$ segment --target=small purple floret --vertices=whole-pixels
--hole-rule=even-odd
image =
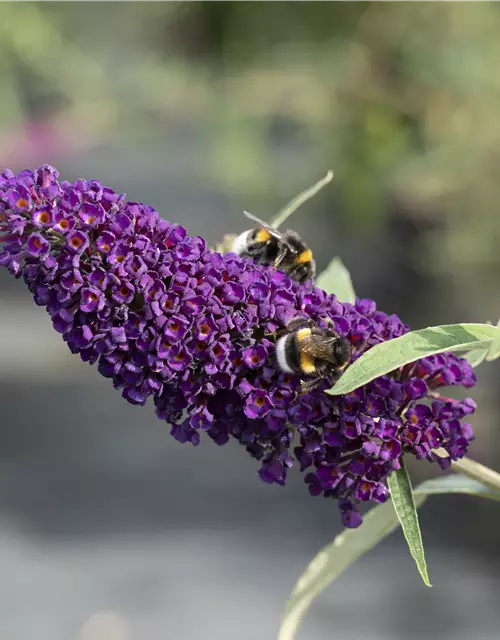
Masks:
[[[32,233],[27,240],[26,245],[27,251],[29,256],[34,257],[39,257],[47,254],[50,248],[50,244],[46,238],[44,238],[42,234],[38,233]]]

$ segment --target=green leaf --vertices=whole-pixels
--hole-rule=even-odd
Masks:
[[[478,367],[486,358],[486,361],[491,361],[500,357],[500,335],[497,338],[493,339],[487,348],[475,349],[469,352],[463,356],[469,363],[473,367]],[[500,327],[500,320],[496,323],[496,327]],[[489,321],[487,321],[488,326],[493,324]]]
[[[301,621],[314,599],[352,564],[360,557],[369,551],[398,527],[398,518],[391,503],[387,502],[371,509],[364,517],[363,525],[356,529],[345,529],[314,558],[296,584],[286,605],[277,640],[293,640]],[[492,491],[480,483],[464,475],[458,474],[427,481],[417,486],[414,491],[415,505],[420,508],[428,495],[462,493],[500,501],[500,492]]]
[[[218,243],[215,247],[210,249],[223,255],[231,250],[233,245],[234,239],[237,237],[236,234],[226,234],[221,242]]]
[[[488,361],[492,361],[500,357],[500,340],[493,340],[486,356],[486,360]]]
[[[401,458],[401,468],[390,474],[388,478],[388,484],[390,492],[391,500],[400,523],[411,554],[415,561],[420,574],[424,582],[427,586],[431,587],[427,571],[425,557],[415,501],[409,476],[406,469],[403,459]]]
[[[321,189],[332,181],[333,177],[333,173],[330,169],[324,178],[300,193],[295,197],[274,217],[270,223],[271,226],[277,229],[302,205],[318,193]]]
[[[488,349],[475,349],[467,353],[463,356],[468,362],[472,367],[476,367],[484,361],[488,353]],[[493,344],[494,340],[492,343]]]
[[[487,361],[491,361],[496,359],[500,357],[500,336],[493,340],[489,348],[486,358]],[[500,319],[495,326],[500,327]]]
[[[459,493],[473,495],[500,502],[500,489],[495,491],[487,487],[481,483],[463,474],[455,474],[429,480],[422,483],[414,490],[415,499],[423,495],[434,495],[452,493],[450,494]]]
[[[492,491],[496,493],[500,492],[500,474],[494,470],[482,464],[467,457],[463,457],[452,462],[452,466],[454,470],[458,470],[467,476],[487,487]],[[442,456],[443,449],[439,449],[435,450],[435,453]]]
[[[278,640],[292,640],[303,616],[316,596],[361,556],[371,549],[398,527],[398,518],[391,503],[387,502],[371,509],[364,517],[362,525],[356,529],[346,529],[321,551],[312,561],[296,584],[287,603],[278,636]],[[419,507],[424,501],[426,496],[419,496],[416,500]]]
[[[480,348],[489,348],[492,341],[500,336],[500,328],[486,324],[474,323],[443,325],[410,332],[402,336],[376,345],[363,354],[360,358],[348,367],[334,387],[327,392],[333,395],[340,395],[348,393],[383,375],[391,372],[407,364],[428,356],[449,351],[468,351]]]
[[[340,258],[337,257],[332,260],[328,266],[320,275],[317,279],[316,285],[327,292],[335,294],[339,301],[354,304],[356,298],[350,274]]]

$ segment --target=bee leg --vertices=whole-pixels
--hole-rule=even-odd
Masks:
[[[325,330],[332,336],[336,338],[340,337],[338,333],[335,330],[335,326],[333,321],[329,317],[326,317],[322,318],[323,322],[329,327]],[[320,329],[320,331],[325,331],[324,329]]]
[[[332,386],[336,384],[336,383],[339,379],[341,377],[342,371],[337,371],[329,373],[329,376]]]
[[[321,362],[317,364],[317,365],[315,378],[305,381],[301,381],[301,392],[306,393],[315,389],[319,386],[322,381],[327,377],[332,381],[332,385],[337,381],[340,376],[336,371],[332,370],[331,365],[325,362]]]
[[[308,392],[312,391],[318,387],[323,378],[320,376],[317,377],[311,380],[305,381],[302,380],[300,389],[302,394],[308,393]]]
[[[335,325],[333,321],[330,317],[326,316],[328,317],[323,318],[323,320],[328,327],[330,332],[334,334],[335,336],[339,336],[338,335],[335,330]]]
[[[251,331],[247,331],[234,343],[241,347],[245,348],[249,347],[255,344],[255,340],[252,335]]]
[[[285,257],[287,252],[287,248],[285,247],[280,249],[275,259],[274,263],[274,267],[277,268],[281,263]]]
[[[268,338],[272,338],[275,342],[276,340],[278,335],[278,331],[276,329],[275,331],[271,332],[264,333],[264,337]]]

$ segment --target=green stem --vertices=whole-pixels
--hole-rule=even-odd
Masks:
[[[500,492],[500,473],[493,470],[469,458],[465,457],[451,463],[453,471],[462,473],[473,479],[474,479],[496,492]]]
[[[493,470],[469,458],[465,457],[452,462],[451,467],[454,472],[461,473],[481,483],[492,490],[497,493],[500,492],[500,473]],[[449,458],[447,450],[440,448],[432,451],[442,458]]]
[[[300,193],[287,204],[276,216],[270,223],[274,228],[279,228],[288,218],[291,215],[303,204],[315,195],[325,186],[330,183],[333,177],[333,171],[329,170],[325,177],[312,186]]]

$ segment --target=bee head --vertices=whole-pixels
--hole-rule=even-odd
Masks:
[[[348,364],[351,358],[352,351],[351,350],[351,344],[347,339],[340,337],[335,340],[332,346],[333,354],[333,358],[337,366],[341,369],[345,368]]]

